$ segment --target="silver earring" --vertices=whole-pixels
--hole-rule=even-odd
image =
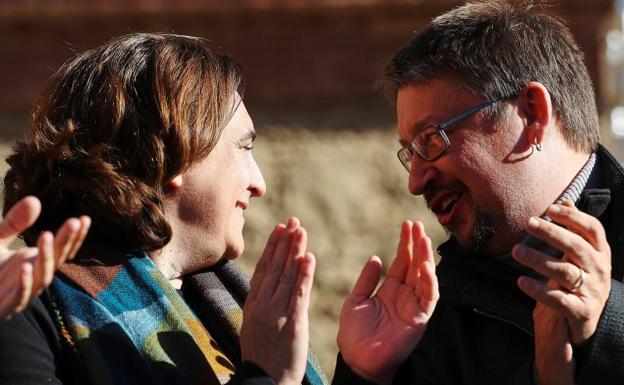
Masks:
[[[536,150],[539,151],[543,150],[542,149],[542,144],[538,142],[537,137],[536,137],[534,141],[534,145]]]

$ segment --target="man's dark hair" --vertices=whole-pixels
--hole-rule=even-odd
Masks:
[[[472,2],[454,9],[434,19],[430,25],[405,47],[398,52],[386,69],[384,83],[387,91],[394,96],[400,88],[408,85],[423,83],[435,78],[450,76],[465,88],[487,100],[493,100],[516,94],[530,81],[541,82],[551,94],[555,117],[560,122],[565,140],[573,148],[580,151],[594,152],[599,142],[599,126],[593,86],[583,61],[583,55],[563,21],[552,15],[542,6],[524,2],[497,1]],[[502,111],[497,103],[492,108],[493,117],[501,118]]]

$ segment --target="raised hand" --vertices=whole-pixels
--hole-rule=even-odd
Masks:
[[[90,225],[90,217],[72,218],[68,219],[58,231],[55,237],[50,231],[42,232],[38,239],[36,247],[25,247],[14,250],[7,248],[17,235],[32,225],[40,214],[41,204],[37,198],[30,196],[19,200],[8,212],[0,224],[0,318],[7,318],[21,311],[27,306],[31,299],[39,295],[51,282],[56,269],[66,261],[72,259],[82,244]]]
[[[305,372],[309,339],[308,312],[310,296],[315,268],[315,257],[307,251],[307,233],[296,218],[291,218],[286,225],[278,225],[268,239],[266,247],[257,265],[256,270],[251,280],[251,288],[243,310],[244,315],[240,341],[243,361],[252,362],[259,366],[280,385],[301,385]]]
[[[594,334],[611,289],[611,253],[604,229],[597,219],[576,209],[570,201],[562,205],[551,205],[546,213],[557,225],[538,218],[532,218],[526,228],[529,233],[564,253],[561,259],[553,258],[525,245],[516,245],[511,253],[517,261],[531,268],[548,279],[546,284],[528,277],[520,277],[517,284],[526,294],[565,317],[569,329],[571,341],[574,345],[583,345]]]
[[[372,257],[364,267],[351,293],[345,302],[341,314],[337,342],[344,360],[354,372],[363,378],[378,384],[391,383],[397,369],[406,359],[420,341],[439,297],[437,279],[435,275],[435,265],[430,239],[426,236],[422,223],[406,221],[402,225],[397,254],[390,268],[388,275],[375,295],[372,295],[381,277],[382,266],[379,257]]]
[[[533,314],[534,321],[535,341],[535,366],[539,380],[540,385],[574,385],[575,361],[573,357],[573,350],[569,334],[569,330],[566,318],[554,310],[538,302]]]

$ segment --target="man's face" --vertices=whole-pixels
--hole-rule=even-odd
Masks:
[[[455,237],[463,248],[474,249],[488,255],[496,255],[509,252],[512,246],[523,238],[523,223],[533,211],[527,204],[527,194],[533,193],[531,183],[531,171],[517,149],[530,147],[526,142],[522,122],[513,111],[508,118],[499,123],[487,119],[482,111],[448,127],[446,131],[451,144],[442,156],[429,163],[414,154],[409,179],[409,189],[412,194],[422,195],[442,226]],[[417,132],[431,125],[437,125],[485,101],[479,97],[460,88],[451,80],[435,79],[423,84],[410,85],[400,89],[397,96],[398,134],[401,145],[407,145]]]

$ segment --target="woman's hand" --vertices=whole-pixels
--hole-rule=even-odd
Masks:
[[[37,198],[30,196],[19,200],[8,212],[0,224],[0,318],[8,318],[24,309],[33,298],[37,296],[51,283],[54,273],[65,261],[73,258],[80,247],[88,231],[90,224],[90,217],[72,218],[68,219],[58,231],[55,236],[49,231],[42,232],[37,241],[37,247],[24,247],[12,251],[8,247],[18,234],[25,230],[35,222],[41,211],[41,204]]]
[[[307,253],[307,233],[296,218],[291,218],[286,226],[282,224],[278,225],[268,239],[266,247],[257,265],[256,270],[251,280],[251,288],[243,310],[244,316],[240,339],[243,361],[252,362],[259,366],[280,385],[301,384],[305,372],[309,339],[308,320],[308,308],[315,267],[315,258],[311,253]]]
[[[397,369],[406,359],[420,341],[439,297],[435,265],[430,239],[426,236],[422,223],[405,221],[402,226],[397,255],[391,266],[387,277],[375,295],[373,293],[380,279],[382,266],[378,257],[372,257],[364,267],[350,295],[347,299],[342,309],[337,340],[344,360],[355,373],[369,381],[380,384],[391,383]]]

